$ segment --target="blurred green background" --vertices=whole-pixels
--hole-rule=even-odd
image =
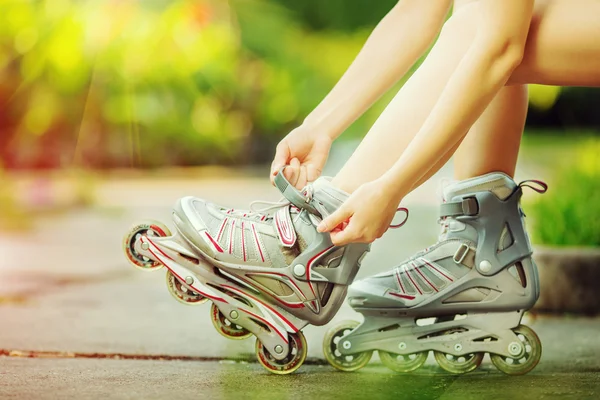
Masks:
[[[121,168],[152,169],[176,166],[269,164],[276,143],[311,111],[340,77],[377,23],[397,0],[175,0],[118,1],[102,0],[2,0],[0,21],[0,158],[5,171],[75,170],[94,171]],[[600,119],[600,91],[596,89],[547,87],[532,85],[524,153],[543,166],[587,172],[588,191],[597,197]],[[342,140],[357,139],[365,133],[394,94],[392,90],[350,128]],[[566,191],[572,199],[591,196],[588,192],[578,195],[573,174],[565,172]],[[77,178],[85,183],[78,191],[87,203],[88,179]],[[0,195],[2,204],[9,204],[6,188]],[[581,167],[579,159],[589,159],[592,167]],[[566,155],[564,163],[557,163],[557,155]],[[590,243],[600,243],[597,232]],[[577,207],[576,200],[563,207]]]
[[[246,0],[136,1],[4,0],[0,17],[0,153],[6,168],[58,168],[76,165],[88,168],[135,167],[161,167],[171,165],[240,164],[269,162],[275,143],[306,116],[334,84],[359,50],[371,30],[396,0],[327,0]],[[596,112],[600,94],[597,90],[533,86],[531,90],[530,126],[558,129],[600,127],[600,114]],[[357,137],[365,132],[389,100],[392,93],[383,99],[350,129],[346,137]]]

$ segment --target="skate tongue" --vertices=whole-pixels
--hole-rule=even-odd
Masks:
[[[506,174],[499,172],[496,172],[469,179],[452,183],[443,188],[443,198],[445,202],[453,200],[456,196],[485,191],[489,191],[495,194],[499,199],[504,200],[514,191],[517,186],[515,182]]]
[[[313,195],[320,203],[319,211],[324,218],[329,215],[339,208],[348,198],[350,195],[334,186],[331,181],[332,177],[320,177],[311,184],[313,191]]]
[[[281,245],[285,247],[292,247],[296,244],[297,237],[295,229],[291,219],[290,210],[292,206],[280,208],[275,214],[273,220],[274,225]]]
[[[345,201],[349,196],[349,194],[336,187],[332,184],[332,177],[322,176],[315,181],[311,184],[313,188],[315,193],[322,192],[326,192],[339,198],[341,202]]]

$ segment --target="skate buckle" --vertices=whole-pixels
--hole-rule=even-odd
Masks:
[[[472,197],[466,197],[462,200],[462,204],[461,204],[464,217],[465,216],[475,216],[479,214],[479,207],[478,202],[476,197],[470,196]]]
[[[458,248],[453,257],[453,261],[457,264],[461,264],[469,253],[470,248],[466,243],[462,243],[460,247]],[[461,251],[462,249],[462,253],[461,255]]]

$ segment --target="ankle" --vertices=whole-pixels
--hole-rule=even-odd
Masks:
[[[333,186],[337,189],[342,191],[348,194],[352,194],[356,189],[358,185],[354,182],[348,180],[338,174],[331,181],[332,186]]]

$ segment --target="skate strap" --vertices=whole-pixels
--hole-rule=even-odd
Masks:
[[[281,207],[275,214],[273,219],[276,231],[278,235],[279,240],[282,246],[287,247],[293,247],[297,240],[297,236],[292,221],[290,213],[290,207]]]
[[[518,186],[521,187],[527,187],[537,192],[542,194],[546,192],[548,188],[548,186],[545,182],[538,180],[527,180],[520,182]]]
[[[479,207],[477,199],[474,197],[467,197],[459,201],[444,203],[440,205],[440,217],[442,218],[446,217],[467,216],[476,216],[479,212]]]
[[[288,201],[295,206],[301,209],[305,209],[311,213],[320,216],[320,214],[315,207],[310,204],[311,198],[295,188],[286,178],[283,173],[286,166],[282,167],[274,178],[274,183],[277,188]]]

